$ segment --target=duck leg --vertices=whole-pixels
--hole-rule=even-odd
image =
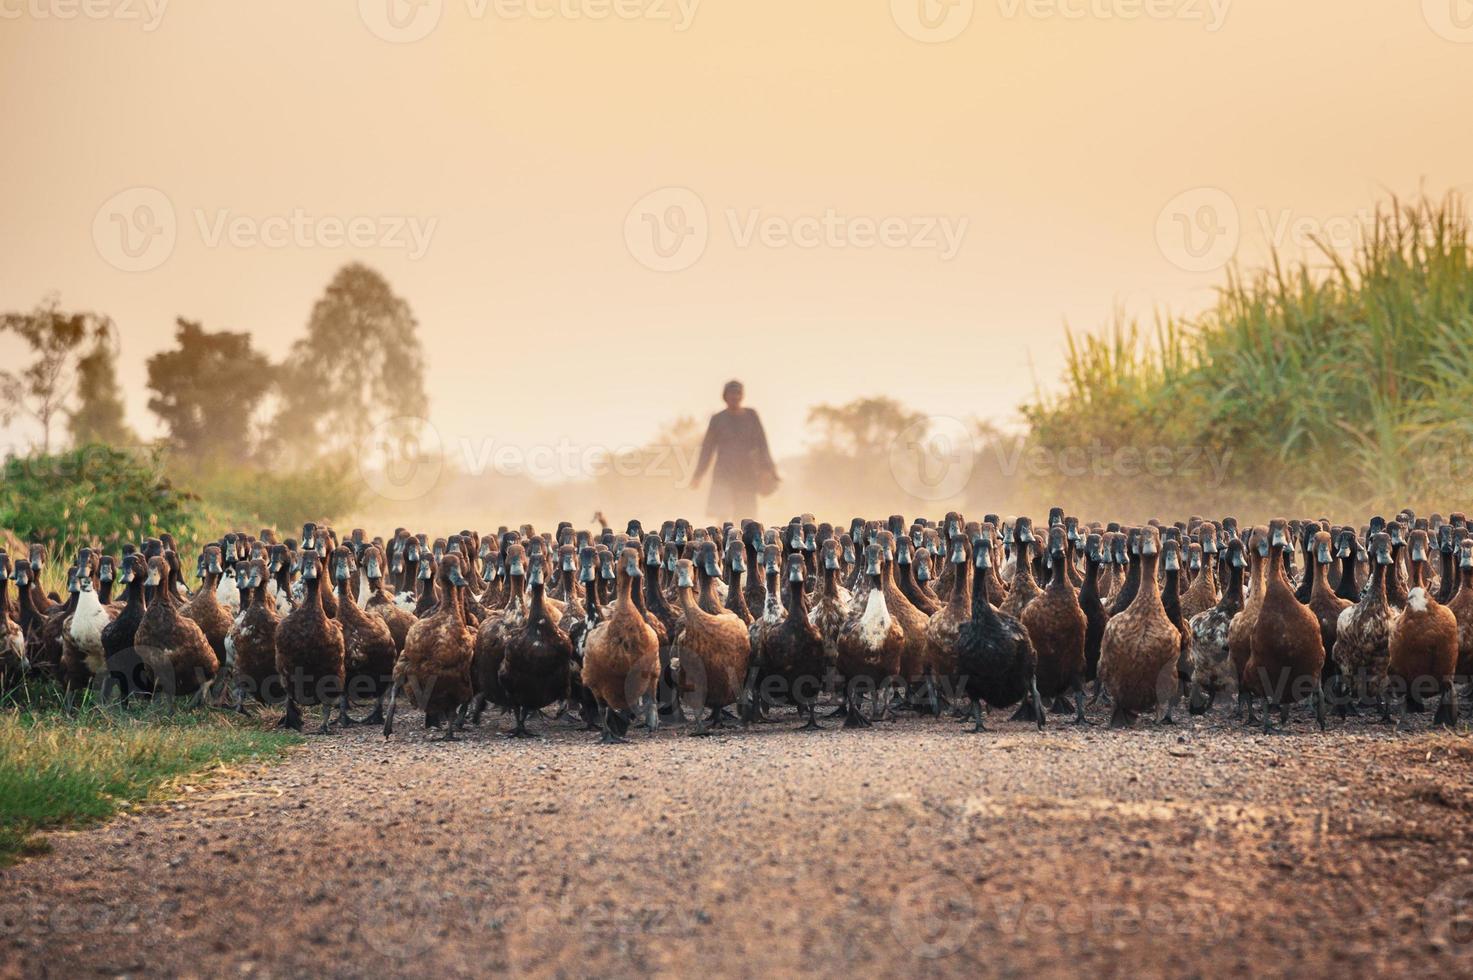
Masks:
[[[1434,726],[1445,726],[1456,729],[1458,723],[1459,709],[1457,694],[1452,684],[1444,682],[1439,702],[1433,721]]]
[[[318,734],[325,735],[331,734],[330,729],[330,723],[333,706],[329,700],[324,699],[321,704],[321,711],[322,719]]]
[[[607,704],[600,702],[598,706],[598,714],[602,735],[599,744],[621,744],[627,742],[624,738],[614,734],[609,723],[609,708]]]
[[[479,726],[487,703],[486,695],[482,693],[475,694],[473,709],[470,718],[472,724]]]
[[[975,721],[975,725],[971,732],[975,733],[983,733],[989,731],[985,725],[987,712],[986,708],[980,699],[974,697],[972,705],[972,716]]]
[[[1032,701],[1033,710],[1038,730],[1042,732],[1046,722],[1046,716],[1035,676],[1030,678],[1029,683]]]
[[[1081,683],[1075,687],[1075,716],[1073,724],[1086,726],[1090,724],[1085,714],[1085,693],[1083,684]]]
[[[852,692],[845,696],[845,720],[842,727],[847,729],[854,728],[864,728],[871,727],[871,722],[865,718],[862,709],[862,695],[857,692]]]
[[[369,725],[378,725],[384,722],[384,706],[385,694],[381,690],[376,699],[373,711],[364,719],[358,724]]]
[[[386,740],[392,735],[393,727],[393,722],[395,714],[397,694],[399,689],[399,685],[397,681],[391,685],[388,696],[388,704],[383,723],[383,728],[384,736]]]
[[[1135,717],[1134,713],[1126,710],[1117,703],[1114,708],[1109,724],[1110,729],[1127,729],[1132,727]]]
[[[1322,683],[1316,683],[1312,696],[1315,718],[1319,728],[1322,732],[1326,730],[1326,721],[1327,711],[1326,696]]]
[[[301,732],[303,727],[301,715],[294,699],[288,697],[284,716],[276,727]]]
[[[651,692],[646,701],[645,718],[645,726],[648,732],[653,735],[657,732],[659,725],[659,719],[657,707],[657,698],[654,692]]]
[[[817,715],[816,698],[807,704],[807,713],[808,719],[806,723],[796,730],[801,731],[808,731],[813,730],[820,731],[824,730],[822,726],[817,723]]]
[[[345,691],[340,697],[338,706],[339,710],[336,720],[337,724],[341,727],[351,727],[360,723],[351,718],[349,711],[349,703],[347,695]]]
[[[507,733],[508,737],[517,738],[530,738],[535,737],[525,728],[525,723],[528,712],[526,709],[520,706],[513,707],[515,721],[513,730]]]

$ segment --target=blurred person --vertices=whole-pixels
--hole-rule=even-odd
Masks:
[[[712,480],[708,506],[709,515],[719,520],[738,520],[755,516],[757,496],[774,493],[779,480],[762,425],[755,410],[743,407],[744,389],[741,382],[734,380],[725,383],[722,396],[727,407],[711,417],[690,487],[697,490],[708,469],[712,469]]]

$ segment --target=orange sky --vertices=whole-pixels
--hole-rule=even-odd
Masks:
[[[381,270],[418,316],[428,360],[433,421],[447,439],[614,447],[643,440],[674,415],[715,411],[724,378],[743,377],[780,455],[800,448],[806,406],[884,392],[931,413],[1009,418],[1035,382],[1057,377],[1064,323],[1094,330],[1117,304],[1147,315],[1156,304],[1189,311],[1205,303],[1235,240],[1244,260],[1263,255],[1264,229],[1291,247],[1306,231],[1338,229],[1385,194],[1470,186],[1473,23],[1464,0],[888,0],[425,0],[255,0],[243,4],[136,0],[0,0],[0,128],[8,143],[0,194],[0,309],[27,309],[52,290],[66,306],[106,311],[120,324],[131,423],[151,435],[143,359],[169,343],[176,314],[218,329],[247,330],[276,358],[302,333],[311,305],[339,265],[357,258]]]

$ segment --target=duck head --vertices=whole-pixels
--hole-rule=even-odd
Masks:
[[[1190,571],[1194,573],[1199,572],[1203,566],[1203,553],[1202,546],[1194,542],[1188,546],[1188,555],[1187,566]]]
[[[331,565],[333,582],[338,585],[345,585],[351,578],[353,559],[353,553],[351,547],[341,546],[333,550],[331,558]]]
[[[1095,564],[1101,564],[1107,560],[1104,552],[1102,535],[1098,533],[1091,533],[1086,536],[1084,544],[1084,551],[1088,561]]]
[[[728,569],[735,574],[740,575],[746,573],[745,548],[741,541],[734,539],[728,543],[726,551],[726,560]]]
[[[1369,551],[1373,561],[1379,566],[1390,566],[1393,562],[1391,535],[1383,531],[1371,535]]]
[[[148,569],[145,584],[148,588],[159,589],[167,579],[169,574],[168,565],[162,556],[153,556],[148,559]]]
[[[1473,538],[1465,538],[1459,544],[1459,567],[1466,572],[1473,569]]]
[[[873,543],[866,546],[864,553],[864,569],[866,575],[874,586],[879,586],[882,567],[884,560],[883,549],[879,544]]]
[[[694,565],[690,560],[681,558],[676,561],[674,571],[677,587],[683,590],[691,589],[695,587]]]
[[[1427,530],[1417,529],[1410,532],[1408,539],[1411,562],[1421,565],[1429,559],[1428,536]]]
[[[1232,537],[1228,543],[1225,559],[1230,568],[1241,570],[1246,566],[1245,545],[1238,537]]]
[[[461,556],[454,554],[447,554],[439,564],[438,573],[442,589],[448,598],[454,590],[461,590],[468,587],[468,583],[464,575],[464,568]],[[442,604],[442,608],[448,608],[454,610],[459,610],[459,604],[454,602],[447,602]]]
[[[932,579],[931,562],[931,553],[929,549],[922,547],[915,551],[914,561],[916,578],[919,583],[923,584]]]
[[[830,539],[821,545],[820,554],[823,569],[827,572],[837,573],[842,570],[843,560],[840,542],[834,539]]]
[[[1163,570],[1168,573],[1180,571],[1179,542],[1171,538],[1161,544],[1161,557]],[[1150,554],[1144,550],[1145,546],[1143,543],[1143,553]]]
[[[614,582],[617,577],[617,561],[615,555],[610,549],[600,546],[597,550],[597,555],[600,580],[604,582]]]
[[[855,565],[858,559],[855,540],[850,534],[841,535],[840,542],[840,551],[841,557],[846,566],[851,566]]]
[[[578,577],[580,582],[584,584],[586,592],[597,579],[597,550],[591,546],[584,546],[578,552]]]
[[[786,579],[792,585],[799,587],[800,591],[805,579],[805,564],[801,555],[790,553],[786,560]]]
[[[697,553],[701,571],[707,576],[713,578],[720,578],[720,569],[718,564],[715,544],[709,541],[703,541]]]
[[[1312,548],[1316,564],[1327,566],[1333,562],[1332,540],[1330,532],[1321,530],[1315,533],[1312,538]]]

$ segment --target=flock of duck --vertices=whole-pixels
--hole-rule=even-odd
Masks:
[[[1084,524],[1055,507],[1043,531],[1028,518],[852,520],[847,531],[805,515],[772,529],[750,520],[717,528],[669,520],[655,533],[630,520],[625,532],[521,528],[432,539],[400,527],[386,540],[308,522],[298,540],[231,532],[196,555],[192,593],[170,535],[123,546],[118,556],[85,546],[68,569],[66,599],[43,591],[44,547],[17,561],[0,551],[0,672],[7,687],[40,673],[61,683],[69,701],[88,688],[115,699],[177,697],[242,711],[250,701],[285,707],[281,725],[302,729],[304,709],[320,708],[321,726],[380,723],[389,738],[400,702],[408,700],[449,740],[492,705],[511,714],[516,737],[545,710],[575,714],[606,743],[623,741],[632,725],[690,722],[691,734],[770,720],[780,706],[796,707],[804,729],[819,729],[821,716],[862,728],[902,711],[955,716],[984,731],[989,710],[1017,708],[1013,718],[1043,726],[1050,712],[1085,723],[1086,692],[1112,706],[1112,728],[1149,716],[1168,724],[1181,705],[1198,715],[1229,695],[1244,723],[1282,732],[1291,705],[1307,701],[1322,730],[1328,716],[1374,711],[1387,724],[1431,708],[1435,724],[1456,725],[1461,683],[1473,672],[1473,535],[1463,514],[1377,518],[1358,528],[1312,519],[1241,528],[1233,518],[1135,526]]]

